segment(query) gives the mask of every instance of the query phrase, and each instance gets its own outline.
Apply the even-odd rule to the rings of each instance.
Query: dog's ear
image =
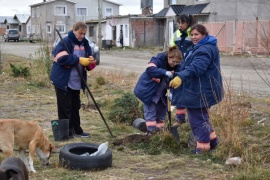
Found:
[[[50,146],[50,151],[51,153],[54,148],[55,150],[55,146],[52,144],[48,145]]]
[[[6,174],[8,179],[12,178],[14,174],[18,174],[18,172],[12,169],[8,169],[7,171],[6,169]]]

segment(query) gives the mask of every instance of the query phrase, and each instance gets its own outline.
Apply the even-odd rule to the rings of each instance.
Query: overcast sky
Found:
[[[15,14],[30,14],[30,9],[29,5],[37,3],[43,2],[43,0],[0,0],[0,16],[12,16]],[[141,0],[109,0],[123,5],[121,6],[120,7],[120,15],[135,14],[141,14],[140,4]],[[153,9],[153,13],[158,13],[162,8],[163,10],[163,4],[164,0],[153,0],[153,5],[154,3]],[[74,3],[77,0],[73,0]]]

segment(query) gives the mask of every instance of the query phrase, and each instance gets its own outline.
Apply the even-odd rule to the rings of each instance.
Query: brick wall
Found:
[[[148,46],[150,46],[163,45],[164,39],[164,24],[163,20],[161,23],[159,20],[151,18],[131,18],[131,20],[130,25],[131,23],[132,38],[133,42],[135,39],[135,47]]]
[[[1,28],[0,26],[0,36],[4,35],[4,34],[6,30],[6,28]]]

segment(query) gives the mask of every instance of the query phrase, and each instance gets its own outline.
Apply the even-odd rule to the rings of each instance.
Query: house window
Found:
[[[87,8],[77,8],[77,16],[87,16]]]
[[[65,6],[55,6],[55,15],[63,16],[67,15],[67,7]]]
[[[46,31],[47,33],[51,33],[51,24],[47,24],[46,27]]]
[[[41,16],[40,15],[40,9],[41,8],[37,7],[36,14],[37,17]]]
[[[32,8],[32,17],[35,17],[35,8]]]
[[[7,29],[9,29],[9,25],[7,25]]]
[[[66,26],[63,24],[56,24],[56,29],[61,33],[65,33],[66,31]]]
[[[105,17],[111,17],[113,15],[112,10],[113,12],[112,8],[106,8],[105,11]]]
[[[19,32],[21,32],[21,26],[20,24],[18,30],[19,28]]]
[[[168,4],[171,5],[175,5],[176,4],[176,0],[168,0]]]
[[[94,37],[94,26],[89,26],[89,35],[90,37]]]

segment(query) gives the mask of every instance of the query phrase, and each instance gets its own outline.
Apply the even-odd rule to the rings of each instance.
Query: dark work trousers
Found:
[[[69,119],[69,131],[74,130],[76,134],[80,134],[84,132],[80,126],[80,119],[79,110],[81,106],[80,95],[80,90],[73,90],[69,88],[65,91],[61,89],[55,87],[57,100],[58,114],[58,118],[61,119]]]
[[[123,38],[120,38],[120,42],[122,49],[124,47],[123,42]]]
[[[188,118],[190,126],[196,140],[196,141],[204,143],[209,143],[210,141],[210,136],[211,132],[214,132],[214,130],[211,123],[209,119],[208,109],[206,108],[187,108]]]

